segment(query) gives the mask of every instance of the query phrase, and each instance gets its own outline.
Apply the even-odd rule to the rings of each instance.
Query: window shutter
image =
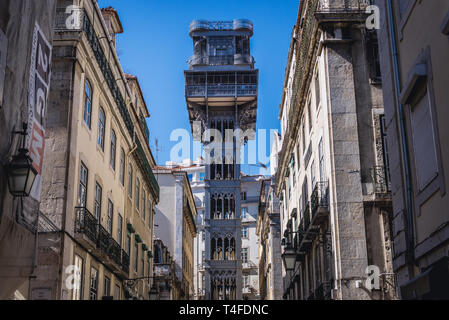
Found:
[[[416,172],[418,185],[420,190],[424,189],[428,183],[432,181],[438,173],[438,169],[436,155],[436,151],[434,137],[434,133],[430,111],[429,97],[427,92],[416,105],[412,106],[411,113],[411,123]]]
[[[6,36],[3,32],[4,31],[0,30],[0,107],[3,107],[3,96],[5,80],[6,67],[7,53],[8,40]]]

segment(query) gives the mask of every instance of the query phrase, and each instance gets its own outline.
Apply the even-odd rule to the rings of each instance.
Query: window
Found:
[[[309,292],[311,295],[313,288],[313,264],[312,260],[311,255],[309,255],[307,260],[308,278],[308,286]]]
[[[80,181],[79,190],[78,203],[80,207],[86,207],[87,200],[87,196],[88,176],[88,170],[86,166],[81,161],[80,176]]]
[[[249,227],[246,226],[242,227],[242,236],[243,238],[247,238],[248,236],[248,228]]]
[[[242,219],[246,219],[247,215],[247,209],[246,207],[242,207],[241,210],[241,217]]]
[[[310,98],[307,106],[308,121],[308,125],[309,133],[312,129],[312,116],[311,105],[311,101]]]
[[[106,227],[109,234],[112,234],[113,216],[114,205],[110,199],[108,199],[107,217],[107,223]]]
[[[96,185],[95,197],[94,210],[94,214],[98,222],[99,220],[100,222],[101,215],[102,197],[102,188],[97,182]]]
[[[134,250],[135,258],[134,265],[136,274],[138,271],[138,260],[139,262],[138,255],[138,244],[139,243],[135,242],[135,246]]]
[[[203,249],[202,254],[202,261],[201,259],[202,263],[201,261],[203,267],[204,267],[205,261],[205,252]]]
[[[246,200],[247,198],[247,193],[246,192],[242,192],[241,195],[241,200]]]
[[[83,117],[84,121],[89,128],[90,129],[91,128],[91,124],[92,104],[92,87],[89,81],[89,80],[86,79],[85,84],[85,97],[84,106]]]
[[[142,189],[142,213],[143,219],[145,222],[146,216],[146,193],[144,189]]]
[[[306,146],[306,130],[304,121],[304,117],[301,122],[303,123],[302,128],[302,144],[303,150],[302,154],[305,154]],[[305,164],[304,165],[305,167]]]
[[[98,270],[92,267],[91,270],[90,278],[90,282],[89,299],[92,300],[97,300],[98,290]]]
[[[389,160],[389,156],[387,138],[386,130],[385,115],[384,116],[383,114],[379,116],[380,126],[380,131],[382,139],[382,140],[383,162],[385,170],[385,174],[387,181],[387,185],[390,185],[390,181],[391,181],[390,177]]]
[[[105,276],[104,279],[103,297],[104,296],[110,296],[111,294],[111,281],[109,277]]]
[[[321,98],[320,95],[321,95],[320,90],[319,75],[319,71],[318,66],[317,64],[317,68],[314,80],[315,86],[315,92],[316,108],[318,109],[320,105]]]
[[[315,160],[313,160],[311,164],[311,169],[310,167],[311,172],[311,176],[312,188],[314,188],[316,183],[315,170]]]
[[[426,89],[425,94],[411,106],[410,119],[411,117],[411,130],[415,163],[415,168],[417,183],[420,191],[424,189],[438,174],[438,166],[434,136],[434,132],[431,115],[429,96]]]
[[[148,197],[148,224],[150,228],[151,229],[153,225],[152,226],[153,210],[152,205],[150,197]]]
[[[123,187],[125,183],[125,176],[124,178],[125,172],[125,153],[123,149],[124,148],[121,148],[120,155],[120,181]]]
[[[193,180],[193,174],[188,174],[188,179],[191,183]]]
[[[318,150],[319,154],[319,167],[320,181],[323,182],[326,180],[325,175],[325,170],[324,157],[324,153],[323,140],[321,137],[319,144]]]
[[[122,246],[122,242],[123,224],[123,218],[119,213],[118,217],[117,228],[117,241],[120,246]]]
[[[244,276],[243,274],[243,276],[242,283],[243,281],[242,285],[244,288],[249,286],[249,276],[245,274]]]
[[[128,230],[127,232],[126,243],[126,251],[129,257],[131,254],[131,234]]]
[[[321,254],[320,247],[318,244],[315,248],[315,279],[316,287],[318,288],[321,284]]]
[[[75,274],[73,286],[72,296],[72,300],[81,300],[82,298],[83,274],[84,276],[84,261],[80,256],[76,255],[75,256],[74,263],[75,267],[75,271],[74,269]]]
[[[142,249],[141,260],[141,276],[144,277],[145,275],[144,276],[145,270],[145,255],[143,250]]]
[[[132,199],[133,193],[133,168],[131,164],[129,166],[128,183],[128,194],[131,199]]]
[[[136,187],[135,202],[136,210],[139,211],[140,207],[140,180],[138,177],[136,180]]]
[[[111,137],[110,156],[110,164],[113,170],[115,171],[116,167],[116,135],[114,130],[112,130],[111,133]]]
[[[4,90],[5,80],[6,69],[7,55],[8,40],[6,36],[3,32],[4,31],[0,30],[0,107],[2,107]]]
[[[202,172],[200,174],[200,181],[204,181],[205,179],[205,174],[206,173]]]
[[[114,294],[114,300],[120,300],[121,298],[121,292],[120,285],[118,284],[115,285]]]
[[[241,256],[242,260],[242,263],[246,263],[244,264],[248,263],[248,248],[242,248]]]
[[[100,147],[103,152],[104,150],[105,137],[105,133],[106,117],[103,108],[100,107],[99,111],[98,130],[98,140],[97,142]]]

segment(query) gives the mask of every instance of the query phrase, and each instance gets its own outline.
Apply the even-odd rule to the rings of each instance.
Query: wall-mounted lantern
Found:
[[[14,155],[12,159],[5,167],[6,175],[7,175],[9,192],[15,197],[28,197],[29,195],[37,175],[37,170],[33,167],[32,163],[32,159],[28,155],[28,151],[25,147],[25,142],[27,131],[27,124],[23,122],[23,131],[14,132],[15,134],[19,134],[23,136],[22,146],[19,150],[17,155]]]

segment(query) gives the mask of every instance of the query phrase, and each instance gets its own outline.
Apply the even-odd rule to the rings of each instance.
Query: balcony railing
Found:
[[[317,212],[320,207],[328,207],[328,186],[327,182],[317,182],[311,196],[311,203],[312,217],[316,217],[315,216]]]
[[[97,258],[102,259],[106,259],[105,263],[109,264],[113,262],[122,269],[125,273],[129,273],[129,256],[122,250],[120,245],[114,240],[110,234],[89,211],[86,207],[76,207],[75,210],[76,214],[75,229],[75,233],[84,234],[92,242],[91,246],[93,250],[93,254],[97,255]]]
[[[121,250],[122,259],[121,260],[121,266],[123,271],[127,274],[129,273],[130,259],[128,254],[123,250]]]
[[[120,266],[121,264],[121,248],[119,244],[113,239],[111,238],[110,240],[109,255],[112,260],[118,265]]]
[[[390,182],[388,170],[384,169],[386,168],[382,166],[376,166],[372,168],[371,169],[371,174],[375,193],[379,194],[383,194],[391,192],[391,184]]]
[[[234,57],[233,55],[213,56],[198,56],[194,55],[189,59],[188,63],[191,65],[208,65],[212,66],[221,65],[233,65],[234,63]]]
[[[98,242],[97,247],[103,251],[105,253],[109,253],[109,251],[110,241],[111,237],[109,233],[104,227],[100,225],[99,227],[98,236]]]
[[[317,11],[321,13],[329,13],[352,12],[356,12],[365,11],[366,7],[370,5],[370,0],[328,0],[326,1],[320,1]]]
[[[75,226],[75,233],[78,233],[86,235],[88,239],[92,241],[93,243],[97,243],[98,237],[98,223],[97,219],[93,216],[87,208],[83,207],[76,207],[75,210],[76,217]]]
[[[246,19],[236,19],[232,21],[218,21],[196,20],[192,21],[189,26],[189,32],[191,33],[197,31],[209,30],[211,31],[236,30],[240,30],[244,29],[248,30],[252,33],[253,27],[252,22]]]
[[[254,63],[254,58],[250,55],[235,54],[237,55],[212,56],[201,56],[195,55],[191,57],[188,61],[189,65],[193,66],[198,65],[214,66],[227,65],[233,65],[250,64]]]
[[[219,85],[186,85],[186,97],[203,97],[207,96],[212,97],[223,97],[246,96],[257,96],[257,85],[253,85],[247,84],[243,85],[225,84]]]

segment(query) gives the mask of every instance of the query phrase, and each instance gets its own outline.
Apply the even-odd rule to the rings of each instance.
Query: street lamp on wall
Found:
[[[12,160],[5,166],[6,176],[7,174],[9,192],[15,197],[28,197],[29,195],[37,175],[37,170],[33,167],[32,163],[32,159],[28,155],[29,150],[25,148],[25,142],[27,131],[27,124],[23,122],[23,131],[14,132],[15,134],[19,134],[23,136],[22,145],[20,149],[18,154],[13,156]]]
[[[287,247],[282,255],[282,258],[286,271],[294,271],[295,269],[297,257],[297,254],[294,248],[290,246],[291,247]]]

